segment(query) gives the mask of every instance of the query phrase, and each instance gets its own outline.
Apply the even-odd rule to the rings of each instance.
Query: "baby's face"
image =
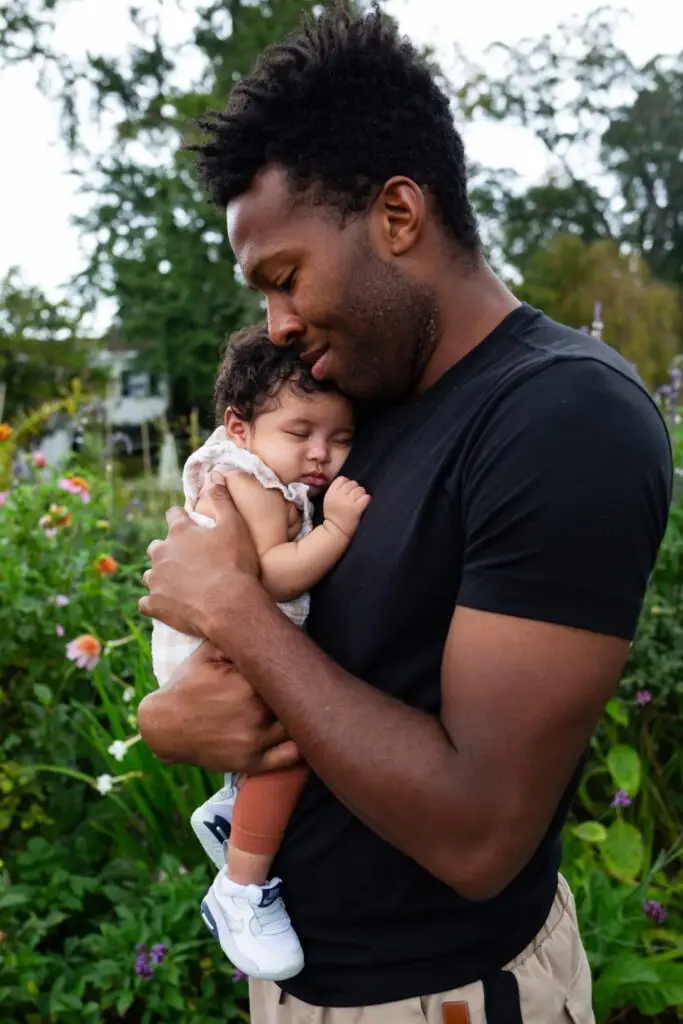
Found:
[[[335,392],[316,392],[305,395],[287,384],[282,387],[272,408],[262,411],[247,428],[247,447],[272,469],[285,485],[295,482],[303,482],[309,486],[309,493],[314,496],[324,490],[340,471],[352,444],[354,429],[354,418],[351,404],[347,398]]]

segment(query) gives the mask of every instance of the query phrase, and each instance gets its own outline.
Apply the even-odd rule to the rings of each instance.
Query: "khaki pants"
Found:
[[[565,880],[560,876],[556,898],[545,925],[532,943],[511,963],[491,977],[445,993],[412,998],[392,1003],[366,1007],[322,1008],[312,1006],[285,994],[272,982],[250,981],[251,1024],[594,1024],[591,1000],[591,979],[589,966],[579,934],[573,897]]]

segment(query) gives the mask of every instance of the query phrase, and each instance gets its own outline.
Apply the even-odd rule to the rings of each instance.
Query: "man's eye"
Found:
[[[289,275],[285,279],[278,283],[276,287],[279,291],[290,292],[293,288],[295,282],[296,276],[296,269],[293,269]]]

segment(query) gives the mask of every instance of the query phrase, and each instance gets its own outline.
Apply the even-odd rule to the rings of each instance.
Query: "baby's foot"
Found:
[[[225,865],[224,845],[229,839],[233,809],[237,791],[237,775],[226,776],[226,785],[192,813],[191,825],[199,841],[207,855],[218,869]]]
[[[276,981],[288,979],[299,973],[304,965],[303,952],[280,895],[281,879],[274,879],[264,885],[240,885],[230,880],[224,867],[217,875],[201,906],[202,919],[233,965],[252,978]]]

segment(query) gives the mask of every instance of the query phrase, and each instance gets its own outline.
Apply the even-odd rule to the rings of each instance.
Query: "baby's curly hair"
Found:
[[[462,140],[453,122],[448,99],[409,39],[399,36],[395,23],[374,5],[369,12],[353,16],[338,2],[303,20],[301,27],[281,43],[267,47],[259,56],[252,72],[235,85],[224,112],[210,112],[198,121],[208,140],[188,148],[197,154],[198,175],[213,201],[222,208],[247,190],[258,173],[269,165],[283,166],[297,194],[335,208],[343,219],[368,210],[384,183],[394,175],[406,175],[431,193],[447,234],[464,252],[475,252],[481,247],[477,223],[467,192],[467,174]]]
[[[231,409],[242,419],[250,423],[275,398],[287,380],[297,392],[304,394],[335,391],[334,385],[325,381],[317,381],[311,376],[309,368],[301,362],[294,348],[273,346],[268,333],[267,325],[263,322],[242,329],[229,336],[226,356],[217,376],[214,393],[217,424],[222,423],[227,409]]]

